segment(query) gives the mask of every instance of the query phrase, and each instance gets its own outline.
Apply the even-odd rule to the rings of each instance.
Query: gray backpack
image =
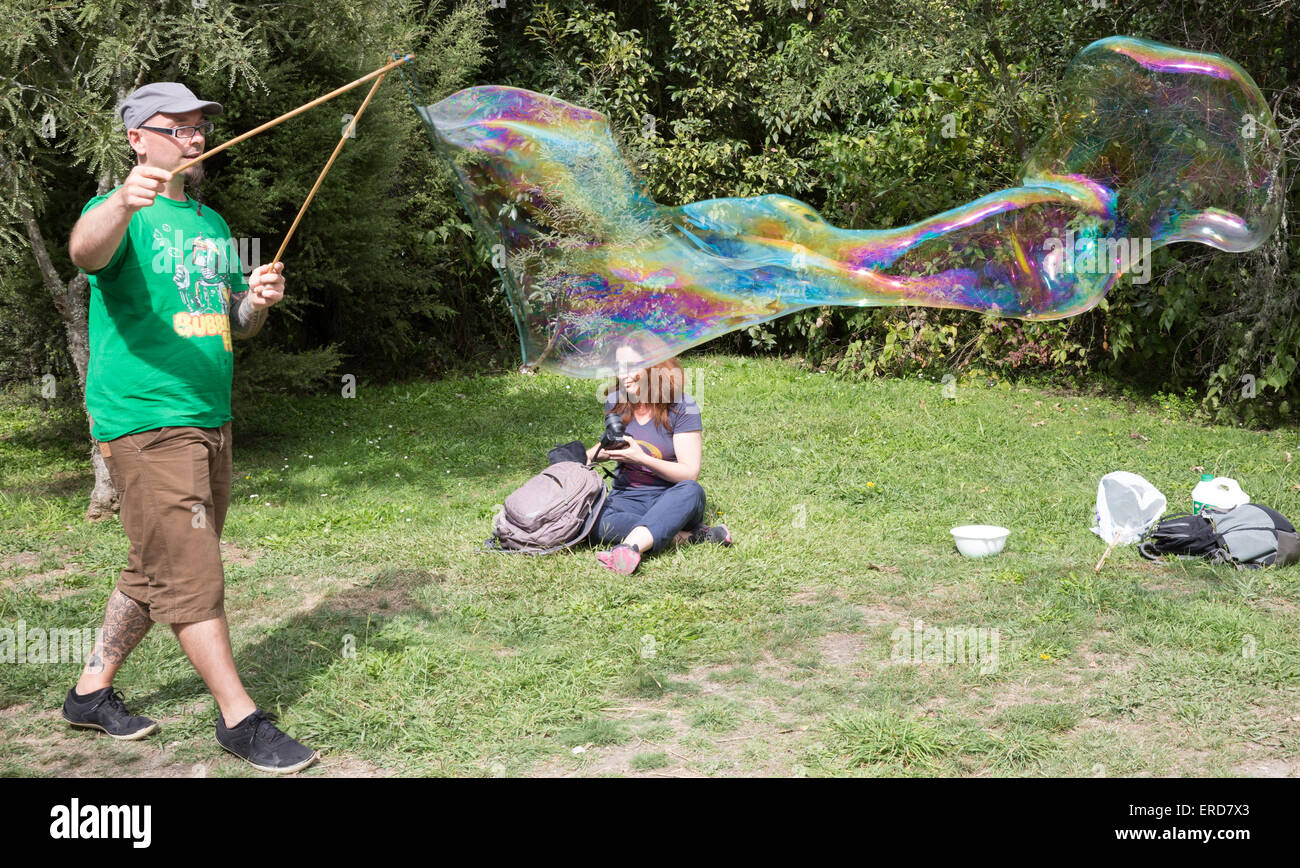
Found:
[[[1232,509],[1204,508],[1199,515],[1181,513],[1168,516],[1148,531],[1138,548],[1141,555],[1153,561],[1167,554],[1183,558],[1206,558],[1215,563],[1231,563],[1239,567],[1285,566],[1300,562],[1300,538],[1291,522],[1271,508],[1249,502]]]
[[[571,547],[588,537],[608,494],[597,468],[574,461],[558,461],[539,473],[508,496],[493,521],[493,536],[485,542],[484,549],[488,551],[529,554],[547,554]]]
[[[1254,503],[1248,503],[1232,509],[1220,509],[1209,507],[1202,510],[1201,515],[1211,521],[1223,547],[1211,558],[1216,562],[1231,562],[1249,567],[1268,565],[1284,566],[1300,561],[1300,540],[1293,525],[1273,509]]]

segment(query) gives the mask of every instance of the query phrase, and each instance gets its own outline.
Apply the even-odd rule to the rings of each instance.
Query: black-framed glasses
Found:
[[[192,138],[197,131],[202,131],[205,137],[213,131],[215,126],[213,122],[207,121],[197,125],[178,126],[174,128],[168,128],[149,126],[141,126],[140,129],[145,129],[171,135],[178,138],[185,139]]]

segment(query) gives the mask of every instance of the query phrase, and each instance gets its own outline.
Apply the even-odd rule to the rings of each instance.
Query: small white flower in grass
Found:
[[[255,499],[259,497],[259,495],[257,494],[250,494],[249,497],[251,499]]]

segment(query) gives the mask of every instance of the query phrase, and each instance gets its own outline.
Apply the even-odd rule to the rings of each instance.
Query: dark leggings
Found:
[[[703,521],[706,496],[702,486],[694,480],[686,480],[667,487],[655,487],[614,489],[607,498],[597,519],[591,538],[596,543],[619,543],[636,527],[645,526],[655,539],[652,551],[659,551],[669,545],[676,533],[684,529],[692,529]]]

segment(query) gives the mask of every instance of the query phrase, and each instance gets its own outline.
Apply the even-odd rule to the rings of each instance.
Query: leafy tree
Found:
[[[1095,0],[662,0],[644,4],[591,0],[514,1],[500,19],[510,34],[494,61],[490,80],[546,91],[604,112],[654,198],[666,204],[777,192],[802,198],[838,226],[877,229],[916,221],[1016,182],[1027,152],[1054,121],[1062,73],[1078,51],[1097,38],[1123,33],[1228,55],[1253,72],[1271,103],[1294,159],[1300,148],[1300,46],[1288,26],[1300,4],[1287,0],[1231,11],[1197,0],[1136,3]],[[1241,257],[1184,245],[1158,250],[1153,284],[1142,286],[1125,279],[1095,310],[1060,322],[1028,323],[922,308],[826,308],[796,313],[730,337],[733,348],[781,349],[801,353],[812,363],[873,374],[976,365],[1002,371],[1037,370],[1054,374],[1112,374],[1148,388],[1196,386],[1221,418],[1284,418],[1300,395],[1300,297],[1295,244],[1284,228],[1259,253]],[[1262,398],[1245,400],[1240,378],[1251,371]],[[1294,222],[1298,196],[1289,192],[1287,226]],[[636,121],[648,115],[654,122],[646,135]]]
[[[1300,49],[1294,28],[1300,0],[1267,0],[1241,8],[1190,0],[515,0],[506,3],[326,0],[309,6],[205,0],[88,2],[74,11],[18,0],[4,51],[12,72],[0,87],[0,259],[0,380],[41,371],[85,373],[74,358],[84,339],[84,282],[65,259],[66,234],[82,203],[125,166],[126,150],[111,109],[134,82],[181,75],[229,106],[218,132],[229,136],[370,69],[392,48],[412,48],[426,105],[472,83],[509,84],[547,92],[606,113],[622,149],[658,201],[671,204],[715,197],[784,193],[805,200],[838,226],[878,229],[919,220],[1015,182],[1028,149],[1054,120],[1061,75],[1078,50],[1097,38],[1121,32],[1230,56],[1251,72],[1270,101],[1289,150],[1288,180],[1300,158]],[[1148,389],[1198,389],[1208,414],[1266,423],[1286,416],[1300,399],[1300,240],[1292,237],[1300,193],[1288,186],[1285,227],[1261,251],[1240,257],[1183,244],[1158,251],[1151,284],[1122,283],[1093,312],[1055,323],[1029,323],[919,308],[826,308],[804,311],[723,339],[737,351],[794,351],[811,363],[869,375],[967,367],[1093,377],[1102,373]],[[295,288],[271,331],[240,351],[241,397],[287,385],[287,377],[249,382],[247,371],[327,371],[342,357],[351,370],[402,376],[500,364],[515,355],[514,325],[464,213],[398,86],[384,86],[287,252]],[[211,160],[210,199],[240,234],[257,235],[269,257],[312,180],[352,103],[346,98]],[[1246,398],[1248,374],[1259,397]]]
[[[11,122],[0,136],[0,261],[11,264],[30,256],[35,262],[44,286],[62,322],[79,389],[84,390],[89,354],[87,331],[87,278],[72,267],[66,256],[66,237],[80,209],[65,206],[49,220],[42,220],[55,198],[50,193],[68,181],[69,165],[95,178],[95,194],[107,193],[129,172],[128,149],[113,110],[129,92],[152,78],[170,80],[183,73],[212,71],[249,86],[259,83],[255,65],[265,57],[266,23],[240,24],[232,4],[102,0],[73,7],[18,0],[9,7],[15,26],[3,43],[4,61],[14,72],[0,93],[0,113]],[[116,507],[116,494],[100,454],[91,449],[97,479],[87,515],[95,518]]]
[[[10,73],[0,86],[0,276],[0,345],[27,356],[22,364],[6,357],[0,377],[71,369],[83,391],[88,361],[86,277],[72,266],[65,251],[69,233],[86,199],[116,187],[133,162],[115,108],[132,89],[149,81],[181,79],[227,107],[213,141],[242,131],[375,68],[396,48],[421,52],[422,74],[433,100],[467,82],[487,43],[486,0],[455,6],[443,2],[334,0],[314,4],[233,2],[226,0],[94,0],[74,7],[15,0],[1,50]],[[322,352],[321,360],[335,358],[332,340],[349,331],[350,344],[393,359],[421,344],[416,330],[435,333],[428,323],[452,312],[426,274],[456,244],[446,227],[462,225],[442,169],[434,164],[397,75],[391,74],[318,196],[285,257],[294,282],[281,319],[294,324],[266,343]],[[204,194],[240,235],[257,236],[268,261],[341,130],[340,115],[359,104],[360,89],[209,160]],[[87,515],[98,517],[115,508],[116,494],[97,450],[90,450],[97,477]],[[48,330],[57,317],[62,341]],[[482,268],[447,269],[459,276]]]

